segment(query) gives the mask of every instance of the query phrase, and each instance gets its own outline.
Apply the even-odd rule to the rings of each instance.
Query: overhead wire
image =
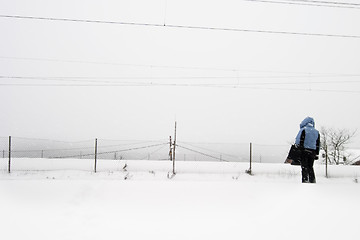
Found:
[[[98,81],[84,81],[84,79],[66,79],[64,77],[60,78],[45,78],[47,79],[38,78],[35,80],[42,80],[65,81],[95,83],[103,83],[101,84],[39,84],[17,83],[4,83],[0,84],[0,86],[40,86],[44,87],[49,86],[66,86],[64,87],[72,86],[76,87],[99,86],[183,86],[206,87],[223,87],[240,88],[239,84],[193,84],[171,83],[135,82],[122,82]],[[0,17],[18,18],[25,19],[49,20],[54,21],[65,21],[95,23],[123,24],[127,25],[150,26],[166,26],[171,27],[192,28],[196,28],[218,30],[237,30],[244,31],[240,29],[216,28],[187,26],[177,25],[164,25],[144,23],[134,23],[120,22],[110,21],[88,20],[77,19],[57,18],[46,18],[38,17],[20,16],[4,15],[0,15]],[[245,85],[269,85],[300,84],[304,83],[248,83]],[[179,77],[176,79],[211,79],[211,77]],[[251,78],[272,78],[267,76],[263,77],[256,76],[254,77],[248,77]],[[21,79],[26,77],[7,77],[14,79],[16,78]],[[290,78],[287,76],[278,76],[277,78]],[[288,90],[300,90],[298,89],[285,89]],[[47,59],[45,60],[56,61],[52,59]],[[286,32],[286,34],[293,34],[290,32]],[[34,60],[36,59],[26,58],[29,60]],[[296,78],[301,78],[298,76],[293,76]],[[149,80],[150,78],[140,78]],[[355,36],[356,38],[360,38],[360,36]],[[234,78],[238,79],[241,77],[234,77]],[[336,36],[332,35],[325,34],[329,36]],[[69,61],[72,62],[80,62],[78,61]],[[170,79],[169,77],[163,78],[166,79]],[[260,31],[263,32],[270,32],[268,31]],[[88,63],[95,63],[93,62],[85,62]],[[6,78],[6,75],[1,77]],[[337,36],[344,36],[342,35],[336,35]],[[345,91],[348,92],[354,92],[352,91]],[[320,34],[320,35],[324,36],[324,34]],[[103,64],[109,64],[108,62]],[[307,75],[306,78],[310,78]],[[36,79],[33,76],[32,79]],[[347,36],[348,37],[354,37],[352,36]],[[139,66],[137,65],[132,65],[133,66]],[[350,81],[353,82],[358,82],[356,81]],[[323,83],[321,82],[315,82],[318,83]],[[307,35],[309,33],[304,33]],[[127,64],[127,66],[132,66]],[[221,78],[225,79],[224,77]]]
[[[43,83],[25,82],[15,83],[11,82],[3,83],[0,82],[0,86],[16,87],[152,87],[201,87],[224,88],[237,88],[267,90],[280,90],[303,91],[341,92],[358,93],[360,91],[348,90],[342,90],[338,89],[334,90],[328,89],[319,89],[313,88],[314,85],[335,84],[360,83],[360,80],[313,81],[289,81],[285,82],[275,81],[249,82],[239,81],[235,83],[225,82],[222,81],[229,79],[245,80],[253,78],[276,79],[276,76],[252,76],[239,78],[237,77],[210,77],[206,76],[200,77],[163,77],[159,78],[153,77],[148,78],[144,77],[135,77],[132,79],[157,80],[169,80],[168,82],[150,81],[135,82],[133,81],[102,81],[86,80],[89,79],[97,79],[92,77],[74,77],[75,79],[71,77],[45,77],[39,78],[35,77],[13,76],[0,76],[0,80],[11,80],[13,79],[21,81],[27,80],[56,81],[66,82],[73,81],[76,83]],[[216,80],[217,82],[188,83],[184,82],[179,82],[179,80],[185,80],[187,79],[198,79],[212,81]],[[352,74],[347,74],[341,75],[337,74],[332,77],[357,77],[360,75]],[[278,76],[278,78],[283,78],[287,79],[291,77],[298,78],[310,78],[307,76]],[[306,86],[306,88],[285,88],[285,86]],[[120,77],[118,78],[110,78],[113,79],[127,79]],[[315,77],[326,77],[320,75]],[[172,82],[171,80],[176,80],[176,82]],[[330,78],[331,75],[325,76]],[[269,87],[271,86],[278,86],[276,87]]]
[[[241,89],[260,90],[283,91],[296,91],[317,92],[340,93],[355,93],[359,95],[360,91],[352,90],[328,89],[304,88],[290,88],[270,87],[248,86],[239,86],[235,84],[231,85],[207,84],[208,85],[202,84],[164,84],[156,83],[158,84],[150,83],[140,85],[138,84],[134,85],[126,84],[10,84],[1,84],[0,82],[0,86],[7,87],[193,87],[212,88],[235,89]]]
[[[106,24],[125,25],[129,26],[150,27],[176,28],[180,29],[201,30],[207,30],[226,31],[237,32],[256,33],[275,34],[290,35],[307,36],[328,37],[345,38],[349,38],[360,39],[360,35],[333,34],[320,33],[298,32],[285,31],[263,30],[249,29],[233,28],[221,27],[199,26],[186,25],[166,24],[148,23],[134,22],[112,21],[98,20],[82,19],[66,18],[44,17],[27,16],[19,15],[7,15],[1,14],[0,18],[7,18],[29,20],[38,20],[53,21],[70,22],[87,23]]]
[[[55,62],[68,63],[91,64],[95,64],[121,66],[138,67],[151,68],[149,69],[158,68],[172,69],[193,70],[200,70],[221,71],[234,73],[238,74],[235,76],[230,77],[233,78],[238,78],[245,77],[239,75],[241,72],[252,73],[265,73],[288,74],[300,74],[307,78],[310,77],[325,77],[356,76],[360,76],[360,74],[328,73],[301,72],[287,71],[264,70],[254,69],[242,69],[230,68],[208,67],[203,67],[197,66],[193,67],[189,66],[164,65],[142,64],[122,63],[108,62],[94,61],[74,60],[43,58],[17,57],[0,56],[0,59],[24,60],[27,61],[42,61]],[[78,77],[73,76],[71,77],[66,77],[52,77],[55,78],[108,78],[106,79],[115,78],[120,78],[118,77],[82,77],[84,76]],[[256,76],[254,77],[248,77],[251,78],[263,78],[269,76]],[[10,77],[20,77],[18,76],[11,76],[2,76],[3,78]],[[36,78],[52,78],[50,77],[41,77],[37,76]],[[298,75],[293,76],[282,76],[285,77],[297,77]],[[128,78],[142,78],[140,77],[125,77]],[[19,78],[24,77],[23,75]],[[34,78],[34,76],[29,77]]]
[[[59,59],[45,58],[41,58],[19,57],[14,57],[0,56],[0,59],[24,60],[29,61],[44,61],[51,62],[72,63],[89,64],[110,65],[118,66],[135,67],[154,68],[176,69],[197,70],[203,70],[224,71],[230,71],[228,72],[240,71],[237,69],[225,68],[203,67],[178,66],[165,65],[143,64],[122,63],[108,62],[95,61],[75,60]],[[255,70],[246,70],[249,71],[257,71]],[[265,72],[269,72],[271,71],[267,71]]]
[[[249,79],[298,79],[307,78],[305,79],[321,78],[347,78],[360,77],[360,74],[340,74],[316,75],[312,74],[310,75],[281,75],[249,76],[184,76],[157,76],[159,77],[151,76],[133,76],[105,77],[97,76],[99,77],[81,76],[83,77],[77,76],[71,77],[67,76],[59,77],[46,77],[26,76],[4,75],[0,75],[0,80],[14,80],[49,81],[72,82],[100,83],[124,83],[145,84],[149,82],[120,82],[114,80],[184,80],[188,79],[195,80],[236,80],[240,79],[244,80]],[[252,82],[246,84],[302,84],[307,82],[289,82],[285,83],[281,82]],[[326,81],[310,82],[313,83],[333,83],[360,82],[360,80],[352,80],[350,81]],[[108,80],[99,80],[101,79],[110,79]]]
[[[308,6],[321,7],[340,8],[356,9],[360,9],[360,4],[350,3],[329,2],[323,1],[311,1],[291,0],[243,0],[241,1],[252,2],[267,3],[274,4],[278,4],[295,5]]]
[[[303,2],[318,3],[327,4],[342,5],[359,6],[360,6],[360,4],[359,3],[347,2],[330,1],[314,0],[285,0],[283,1],[299,2]]]

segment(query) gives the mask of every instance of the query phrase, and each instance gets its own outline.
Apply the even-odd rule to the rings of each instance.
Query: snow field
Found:
[[[53,163],[46,162],[49,166],[39,164],[36,170],[25,170],[29,162],[24,158],[25,163],[14,165],[14,172],[9,174],[5,171],[0,172],[0,222],[2,239],[131,239],[358,239],[358,229],[360,190],[354,176],[359,172],[358,167],[332,166],[328,169],[334,177],[325,178],[322,172],[324,166],[316,164],[317,184],[300,184],[300,167],[283,164],[253,164],[253,176],[244,173],[249,166],[245,163],[211,163],[177,162],[178,174],[170,180],[166,175],[171,169],[171,163],[160,161],[127,161],[127,171],[123,171],[124,163],[105,162],[98,173],[91,172],[92,165],[87,169],[71,169],[58,169],[57,162]],[[113,169],[112,164],[118,164],[118,169]],[[52,163],[53,169],[48,169]]]

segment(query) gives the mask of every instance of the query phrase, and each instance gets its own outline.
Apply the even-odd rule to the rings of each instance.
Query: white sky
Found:
[[[252,142],[270,144],[286,144],[295,138],[300,122],[308,115],[315,118],[317,126],[354,129],[359,128],[360,116],[357,105],[360,99],[360,38],[325,37],[209,30],[53,21],[8,18],[0,17],[0,84],[87,84],[109,84],[113,85],[88,87],[60,86],[16,86],[0,85],[0,135],[68,140],[96,138],[117,139],[164,139],[173,134],[174,119],[178,120],[178,136],[181,140],[199,142]],[[11,15],[144,23],[211,27],[360,36],[360,9],[353,9],[275,4],[235,0],[193,1],[176,0],[160,1],[68,1],[40,1],[0,0],[0,15]],[[239,88],[166,86],[113,86],[125,82],[188,84],[228,84]],[[16,79],[3,77],[34,77],[38,79]],[[354,142],[356,147],[360,142],[358,136]],[[50,81],[51,76],[62,81]]]

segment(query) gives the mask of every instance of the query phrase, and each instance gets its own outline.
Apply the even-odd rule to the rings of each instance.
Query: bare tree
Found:
[[[323,151],[324,149],[327,155],[328,155],[329,163],[338,165],[341,161],[345,164],[348,157],[350,157],[345,154],[346,146],[350,142],[351,138],[355,136],[356,132],[356,129],[355,131],[351,131],[347,129],[338,129],[328,128],[322,127],[320,131],[321,137],[321,144]]]

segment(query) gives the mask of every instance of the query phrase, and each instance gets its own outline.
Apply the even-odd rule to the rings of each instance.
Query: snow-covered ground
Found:
[[[264,164],[256,163],[252,165],[253,175],[245,174],[250,163],[202,162],[176,162],[177,174],[171,178],[172,164],[168,161],[113,161],[99,160],[97,173],[93,172],[93,160],[84,160],[15,159],[12,163],[12,174],[6,172],[6,159],[0,159],[0,213],[1,239],[171,239],[359,239],[358,227],[360,194],[358,179],[360,172],[360,166],[329,166],[329,178],[325,178],[325,166],[316,164],[317,184],[301,184],[300,167],[283,164]]]

